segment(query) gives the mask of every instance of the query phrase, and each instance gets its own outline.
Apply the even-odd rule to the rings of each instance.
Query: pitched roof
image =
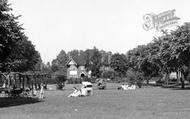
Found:
[[[68,66],[73,65],[77,65],[77,64],[71,57],[66,64],[67,66],[70,65]]]

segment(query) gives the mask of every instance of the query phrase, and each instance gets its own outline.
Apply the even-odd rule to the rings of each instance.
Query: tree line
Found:
[[[161,31],[162,35],[159,37],[154,37],[152,41],[145,45],[140,45],[130,50],[125,54],[116,53],[108,52],[102,50],[98,50],[95,46],[93,49],[88,49],[84,51],[82,50],[73,50],[67,53],[63,50],[59,53],[57,57],[52,62],[51,68],[53,72],[61,70],[66,73],[66,68],[65,64],[71,56],[79,65],[84,65],[87,69],[92,71],[92,76],[97,77],[107,77],[111,78],[120,77],[119,81],[120,80],[125,77],[131,78],[131,80],[136,81],[142,80],[147,82],[153,77],[161,77],[165,76],[165,80],[168,80],[169,75],[172,71],[177,73],[178,82],[182,84],[182,89],[184,86],[184,81],[189,79],[188,78],[190,63],[190,23],[185,23],[182,25],[177,27],[177,29],[172,31]],[[103,69],[107,68],[107,70]]]
[[[149,43],[145,45],[140,45],[133,49],[129,50],[126,54],[114,53],[100,50],[95,47],[91,49],[81,50],[73,50],[66,53],[63,49],[51,63],[43,64],[39,52],[35,48],[35,47],[25,34],[22,26],[18,20],[20,16],[16,16],[11,13],[12,10],[7,0],[0,0],[0,65],[0,72],[9,72],[11,71],[22,72],[30,70],[41,70],[47,71],[51,73],[59,72],[60,73],[66,74],[66,64],[69,58],[73,58],[77,63],[78,65],[82,65],[86,67],[87,71],[92,71],[92,77],[101,77],[115,79],[113,78],[119,77],[118,80],[128,77],[127,78],[134,81],[145,80],[148,82],[153,77],[161,77],[165,76],[165,79],[168,80],[169,75],[172,71],[177,73],[178,82],[181,83],[181,87],[184,88],[184,81],[188,80],[190,63],[190,23],[185,23],[182,25],[177,27],[177,29],[172,31],[162,31],[162,36],[155,38]]]
[[[52,72],[62,71],[60,73],[67,75],[66,74],[67,67],[66,64],[71,57],[75,62],[76,62],[78,66],[85,66],[87,71],[92,71],[92,76],[97,77],[101,77],[101,73],[100,68],[103,66],[108,67],[110,63],[111,59],[112,52],[108,52],[101,50],[101,51],[94,47],[95,48],[84,50],[86,51],[80,50],[73,50],[66,53],[64,50],[60,51],[61,52],[57,55],[56,59],[53,60],[51,64],[52,64],[51,67]]]
[[[142,45],[129,51],[128,51],[127,55],[128,65],[131,68],[135,71],[140,73],[145,77],[147,81],[151,79],[151,77],[157,76],[161,76],[165,75],[165,80],[168,80],[168,77],[171,72],[176,72],[177,74],[178,81],[182,83],[182,88],[184,88],[184,80],[188,80],[189,69],[190,63],[190,23],[184,23],[184,25],[178,26],[177,29],[169,32],[167,31],[162,31],[162,35],[158,38],[154,38],[152,42],[151,42],[146,45]]]

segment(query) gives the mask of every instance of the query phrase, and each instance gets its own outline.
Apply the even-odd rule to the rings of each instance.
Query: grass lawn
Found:
[[[50,91],[46,91],[46,97],[45,101],[40,102],[32,100],[28,100],[28,102],[21,100],[23,104],[19,104],[16,100],[13,106],[10,103],[6,105],[1,105],[0,110],[0,119],[190,119],[190,90],[176,90],[160,88],[145,88],[127,91],[117,90],[117,84],[109,84],[107,90],[100,90],[94,89],[94,95],[90,97],[84,97],[70,98],[66,97],[73,91],[71,89],[73,85],[67,85],[66,90],[62,91],[58,91],[54,90]],[[6,103],[1,101],[4,99],[0,99],[1,103]]]

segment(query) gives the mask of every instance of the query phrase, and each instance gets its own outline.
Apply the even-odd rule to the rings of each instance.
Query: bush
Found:
[[[136,72],[132,70],[128,70],[126,74],[128,81],[132,84],[136,84],[140,89],[142,87],[144,79],[145,79],[141,73],[140,72]]]
[[[57,75],[55,79],[56,79],[56,85],[57,89],[62,90],[65,86],[65,81],[67,80],[65,75]]]

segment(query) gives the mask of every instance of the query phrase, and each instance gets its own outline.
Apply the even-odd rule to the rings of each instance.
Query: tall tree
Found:
[[[91,62],[91,68],[92,74],[91,75],[95,77],[100,77],[101,75],[100,66],[101,68],[101,60],[102,56],[99,50],[95,48],[93,49],[94,51],[93,55],[90,60]]]
[[[172,33],[165,34],[161,37],[158,39],[162,41],[160,53],[161,60],[165,67],[163,70],[166,70],[166,72],[170,72],[173,71],[177,72],[180,71],[182,75],[181,81],[182,87],[183,89],[184,87],[184,78],[185,69],[188,67],[190,67],[190,23],[185,23],[184,25],[180,26],[174,31],[170,32]]]
[[[60,72],[66,74],[67,67],[66,66],[67,61],[68,63],[69,57],[64,50],[61,50],[57,57],[55,57],[57,58],[52,61],[52,65],[51,68],[53,72],[59,71]]]
[[[154,76],[157,76],[159,73],[159,68],[153,60],[152,61],[153,57],[154,51],[156,51],[153,43],[148,43],[150,44],[144,45],[138,46],[138,47],[131,50],[127,53],[128,66],[133,69],[132,72],[133,70],[135,74],[141,74],[141,76],[143,76],[144,81],[146,79],[148,85],[150,79]]]
[[[85,66],[86,61],[85,60],[85,54],[86,56],[85,51],[81,50],[79,51],[78,60],[78,64],[84,66]]]
[[[0,70],[3,71],[14,71],[16,70],[21,71],[34,69],[35,65],[37,62],[40,56],[38,52],[35,49],[35,48],[25,35],[23,31],[22,25],[19,24],[18,20],[19,16],[15,16],[9,12],[13,9],[10,8],[7,0],[0,0],[0,40],[1,38],[0,43]],[[27,51],[26,49],[27,47]]]
[[[114,53],[111,59],[111,64],[110,64],[112,68],[112,70],[113,68],[116,73],[117,71],[118,76],[123,77],[126,75],[126,72],[128,68],[126,56],[123,54],[116,53],[115,55]]]
[[[13,48],[13,50],[10,55],[8,59],[10,61],[7,61],[12,63],[8,64],[12,67],[12,71],[21,71],[34,70],[36,65],[41,58],[40,59],[40,54],[36,51],[34,46],[31,42],[31,40],[30,42],[26,36],[25,38],[20,41],[17,42],[16,45],[17,43],[16,47]]]
[[[110,52],[106,52],[102,50],[101,52],[102,56],[102,60],[101,61],[103,66],[107,66],[106,67],[110,66],[111,59],[112,53]]]
[[[85,50],[84,54],[85,52],[85,59],[84,57],[85,61],[85,66],[88,71],[89,71],[93,68],[91,67],[92,65],[92,61],[91,60],[94,53],[94,50],[92,49],[89,49]],[[95,48],[94,47],[94,49],[95,49]]]

